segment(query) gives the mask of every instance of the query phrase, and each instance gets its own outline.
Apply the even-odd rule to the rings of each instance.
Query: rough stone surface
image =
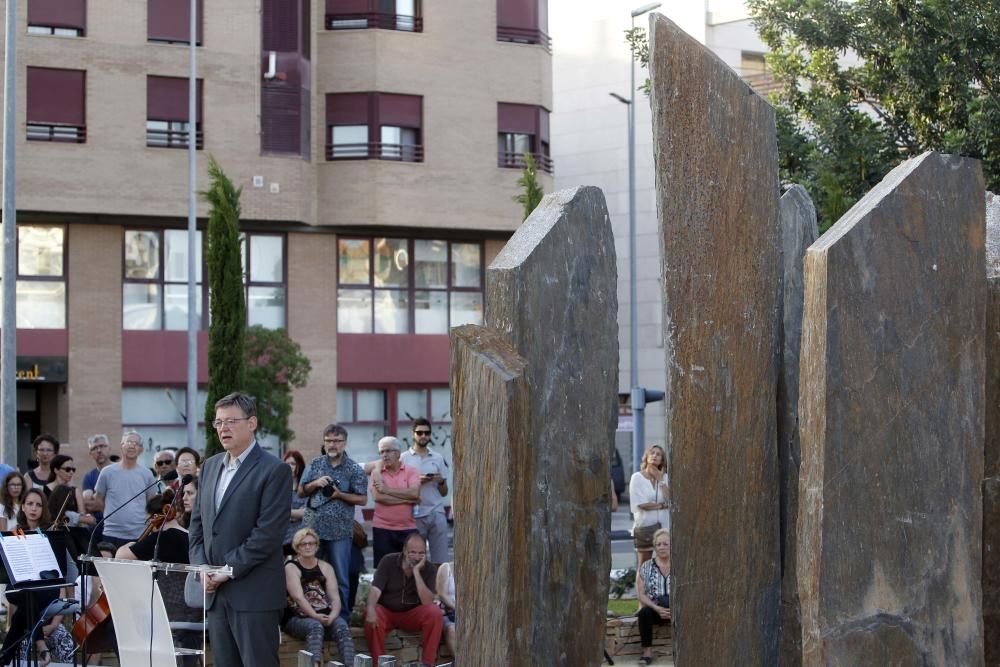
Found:
[[[674,647],[678,665],[774,665],[778,662],[780,631],[779,482],[776,440],[776,389],[778,372],[781,262],[777,205],[779,191],[774,110],[717,57],[661,15],[651,17],[650,72],[657,199],[663,266],[664,337],[667,356],[666,428],[671,486]]]
[[[499,664],[562,666],[599,665],[602,655],[610,557],[609,484],[611,447],[617,422],[618,358],[615,244],[603,195],[598,188],[583,187],[547,195],[486,270],[486,327],[462,327],[452,331],[452,399],[458,526],[454,535],[460,622],[458,664],[491,667]]]
[[[985,442],[985,477],[983,487],[983,583],[984,646],[986,665],[1000,664],[1000,197],[986,192],[986,262],[988,289],[986,343],[986,403]]]
[[[800,374],[801,463],[797,561],[805,665],[983,665],[981,574],[985,309],[983,181],[978,161],[928,152],[897,167],[808,250],[805,261],[805,303]]]
[[[800,348],[804,294],[803,261],[806,250],[819,236],[816,211],[811,199],[802,185],[792,185],[779,199],[779,217],[783,265],[782,356],[777,388],[777,435],[780,478],[781,578],[781,665],[796,665],[801,663],[801,632],[795,563],[800,453],[798,409]]]

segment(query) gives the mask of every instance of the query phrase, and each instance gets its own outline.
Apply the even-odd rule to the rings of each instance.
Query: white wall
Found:
[[[623,34],[631,25],[630,10],[645,3],[640,0],[549,0],[549,22],[553,44],[553,107],[551,121],[552,154],[555,162],[555,189],[594,184],[604,190],[614,231],[618,266],[619,334],[620,355],[619,392],[629,392],[629,277],[627,139],[627,106],[608,95],[612,92],[629,97],[630,53]],[[654,188],[650,106],[642,92],[636,92],[637,335],[640,386],[663,390],[665,381],[660,274],[660,252]],[[760,52],[764,50],[748,20],[729,21],[746,15],[741,3],[736,0],[680,2],[665,1],[659,10],[716,52],[731,66],[739,68],[741,50]],[[650,404],[646,411],[646,443],[663,442],[665,428],[663,402]],[[629,468],[629,436],[619,435],[619,450]],[[646,71],[636,66],[637,86],[648,77]],[[710,27],[707,21],[710,15],[727,21]],[[648,15],[636,18],[636,25],[648,27]]]

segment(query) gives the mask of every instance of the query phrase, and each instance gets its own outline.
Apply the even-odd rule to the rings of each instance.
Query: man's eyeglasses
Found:
[[[346,443],[348,441],[347,440],[343,438],[340,438],[336,439],[325,439],[322,441],[326,444]]]
[[[228,418],[224,420],[217,419],[212,422],[213,427],[217,430],[221,429],[224,426],[228,428],[232,428],[237,422],[241,421],[245,421],[249,419],[249,417],[244,418]]]
[[[173,462],[169,460],[163,460],[159,461],[156,461],[155,464],[157,466],[164,466],[168,465]]]
[[[429,436],[431,435],[431,431],[429,430],[414,430],[414,434],[417,436]]]

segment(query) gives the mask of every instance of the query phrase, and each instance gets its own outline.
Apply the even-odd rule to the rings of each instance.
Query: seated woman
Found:
[[[653,536],[654,557],[646,561],[640,566],[636,580],[637,592],[641,607],[637,615],[642,651],[642,655],[639,660],[640,664],[648,665],[652,663],[653,624],[665,624],[671,617],[669,596],[670,584],[670,536],[668,530],[660,529]]]
[[[32,592],[11,591],[6,594],[11,605],[10,626],[0,651],[0,664],[7,665],[15,658],[19,644],[51,602],[59,597],[59,589]],[[35,645],[39,665],[48,665],[54,657],[58,662],[71,659],[75,647],[68,632],[62,624],[63,615],[56,615],[44,622],[31,638]],[[32,488],[27,491],[23,497],[18,515],[18,528],[25,531],[48,528],[51,523],[46,496],[41,488]],[[36,618],[28,618],[28,605]],[[28,594],[31,598],[29,606]]]
[[[440,565],[438,570],[436,584],[437,593],[444,610],[443,626],[446,642],[452,657],[456,656],[456,645],[457,641],[455,622],[456,598],[455,589],[454,562],[448,562]]]
[[[288,603],[284,628],[287,633],[306,642],[306,648],[313,656],[314,664],[322,664],[324,638],[336,640],[340,654],[340,661],[347,665],[354,664],[354,647],[351,632],[345,620],[340,617],[340,595],[336,576],[330,564],[317,558],[316,554],[319,547],[319,535],[311,528],[302,528],[295,533],[292,540],[292,547],[295,554],[285,565],[286,585],[288,593]]]
[[[129,560],[153,560],[154,552],[160,562],[189,563],[188,547],[189,539],[187,528],[198,492],[198,478],[196,477],[182,488],[182,511],[161,526],[159,531],[153,531],[138,541],[129,543],[119,548],[115,558]],[[169,621],[201,622],[200,611],[187,606],[184,600],[184,586],[186,575],[181,572],[170,572],[160,578],[160,588]],[[201,648],[202,633],[191,630],[175,630],[173,634],[175,646],[186,648]],[[173,501],[174,492],[168,488],[161,496],[155,496],[146,504],[150,515],[161,514],[164,506]],[[185,656],[182,665],[198,665],[198,656]],[[159,539],[158,552],[156,545],[158,535]]]

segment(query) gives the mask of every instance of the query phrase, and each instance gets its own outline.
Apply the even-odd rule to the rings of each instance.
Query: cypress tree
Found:
[[[236,189],[214,158],[210,156],[208,170],[211,187],[201,195],[211,205],[207,230],[206,255],[211,317],[208,335],[208,349],[207,362],[209,377],[205,415],[206,435],[205,456],[209,456],[223,450],[212,422],[215,417],[214,402],[228,394],[243,389],[245,381],[244,345],[246,326],[246,312],[239,228],[241,188]]]
[[[525,166],[522,171],[522,176],[517,180],[517,185],[522,188],[522,192],[512,198],[523,207],[523,216],[522,221],[526,219],[541,201],[544,195],[544,191],[537,178],[537,171],[536,162],[532,154],[524,153]]]

